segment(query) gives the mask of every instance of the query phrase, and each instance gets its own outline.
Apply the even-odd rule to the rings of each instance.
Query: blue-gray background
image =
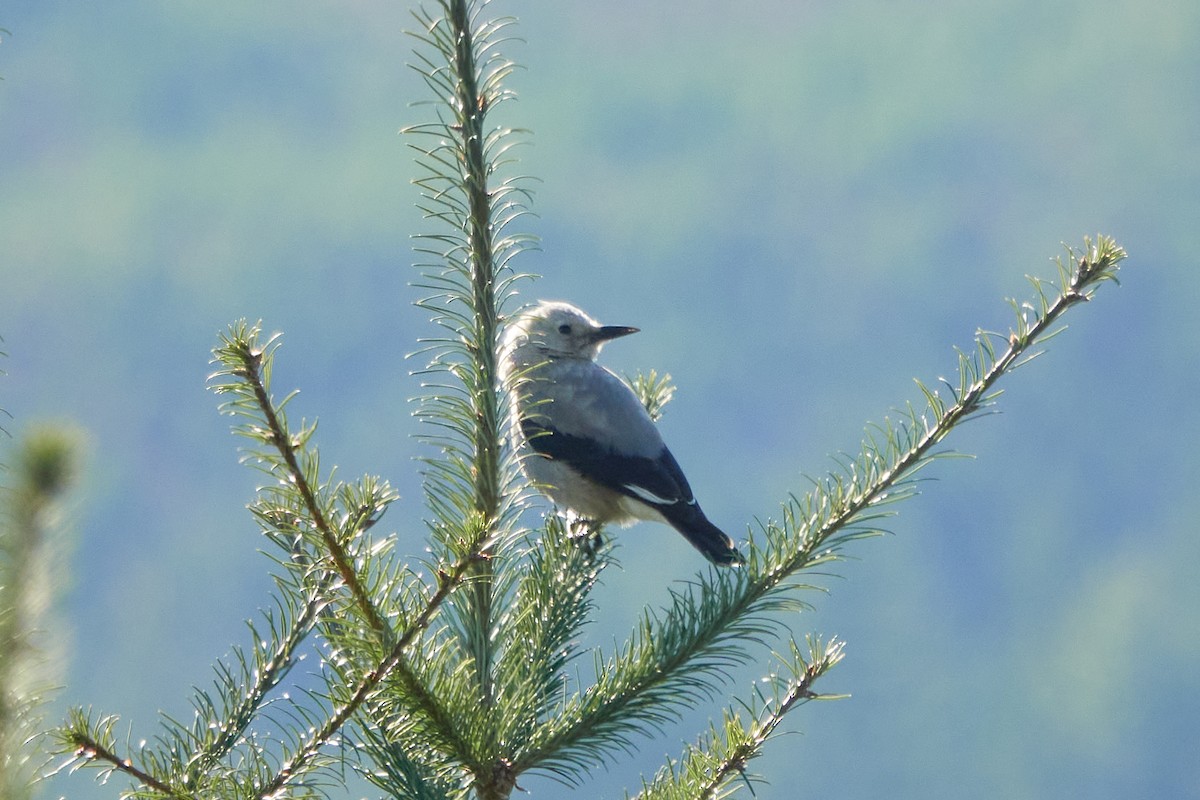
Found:
[[[948,374],[976,328],[1006,326],[1005,295],[1028,296],[1024,273],[1050,275],[1060,244],[1103,230],[1131,251],[1123,283],[1069,314],[1070,330],[1007,382],[1000,415],[971,424],[949,443],[980,458],[936,465],[921,497],[904,505],[891,537],[861,543],[794,627],[847,638],[848,658],[821,686],[854,698],[801,710],[756,768],[773,780],[757,797],[1200,797],[1200,541],[1197,537],[1197,247],[1200,237],[1200,5],[1187,1],[764,2],[733,12],[731,4],[495,0],[492,11],[522,18],[509,54],[526,66],[509,83],[521,95],[502,120],[534,130],[518,170],[540,178],[530,230],[544,242],[518,266],[545,276],[527,295],[572,299],[605,320],[644,328],[605,353],[614,368],[669,370],[681,388],[662,426],[711,517],[735,533],[831,466],[830,454],[856,450],[865,423],[918,396],[910,380]],[[269,603],[268,562],[245,506],[259,477],[244,468],[204,380],[217,331],[243,315],[285,332],[276,386],[303,388],[292,412],[319,418],[324,463],[389,477],[404,497],[385,519],[411,554],[423,547],[408,353],[431,327],[415,307],[409,235],[425,229],[414,210],[413,167],[398,128],[428,118],[424,88],[409,69],[408,2],[200,2],[17,0],[0,8],[0,173],[0,329],[8,354],[0,398],[17,432],[35,419],[70,419],[88,431],[86,471],[72,514],[77,537],[64,604],[71,658],[60,700],[123,714],[135,739],[154,735],[157,709],[186,717],[189,687],[209,683],[211,661],[246,636],[241,620]],[[703,565],[669,529],[643,525],[620,533],[622,569],[605,575],[596,640],[621,635],[637,609]],[[531,776],[521,782],[537,797],[620,797],[699,729],[700,715],[650,741],[576,793]],[[54,781],[46,796],[115,797],[80,774]]]

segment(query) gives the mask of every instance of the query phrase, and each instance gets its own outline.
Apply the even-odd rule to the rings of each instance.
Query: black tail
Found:
[[[709,521],[697,504],[685,505],[681,503],[668,508],[672,512],[666,515],[671,525],[711,562],[719,566],[738,566],[746,563],[743,555],[737,550],[732,539]]]

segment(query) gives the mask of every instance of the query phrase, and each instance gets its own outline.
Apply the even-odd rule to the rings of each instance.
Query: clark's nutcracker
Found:
[[[594,361],[603,343],[639,331],[636,327],[602,326],[582,311],[566,303],[544,301],[518,315],[509,325],[504,336],[502,369],[509,392],[522,468],[533,484],[559,506],[590,522],[628,525],[639,519],[668,523],[716,565],[732,565],[745,563],[732,540],[706,518],[681,470],[641,402],[624,381]]]

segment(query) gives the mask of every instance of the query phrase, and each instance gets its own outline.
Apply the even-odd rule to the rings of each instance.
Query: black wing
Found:
[[[745,560],[730,538],[708,520],[697,503],[679,465],[665,446],[656,458],[618,454],[592,439],[563,433],[552,427],[527,418],[521,421],[522,431],[534,451],[540,456],[564,462],[588,480],[636,500],[656,510],[695,547],[714,563],[723,566],[744,564]]]
[[[686,505],[694,503],[694,497],[686,479],[671,453],[664,447],[656,458],[620,454],[592,439],[564,433],[537,420],[526,418],[521,421],[522,432],[535,452],[544,457],[562,461],[593,482],[659,509],[682,503]]]

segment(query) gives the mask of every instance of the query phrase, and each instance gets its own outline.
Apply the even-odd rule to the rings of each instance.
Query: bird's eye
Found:
[[[563,323],[558,328],[559,333],[565,335],[570,335],[572,330],[571,325]]]

